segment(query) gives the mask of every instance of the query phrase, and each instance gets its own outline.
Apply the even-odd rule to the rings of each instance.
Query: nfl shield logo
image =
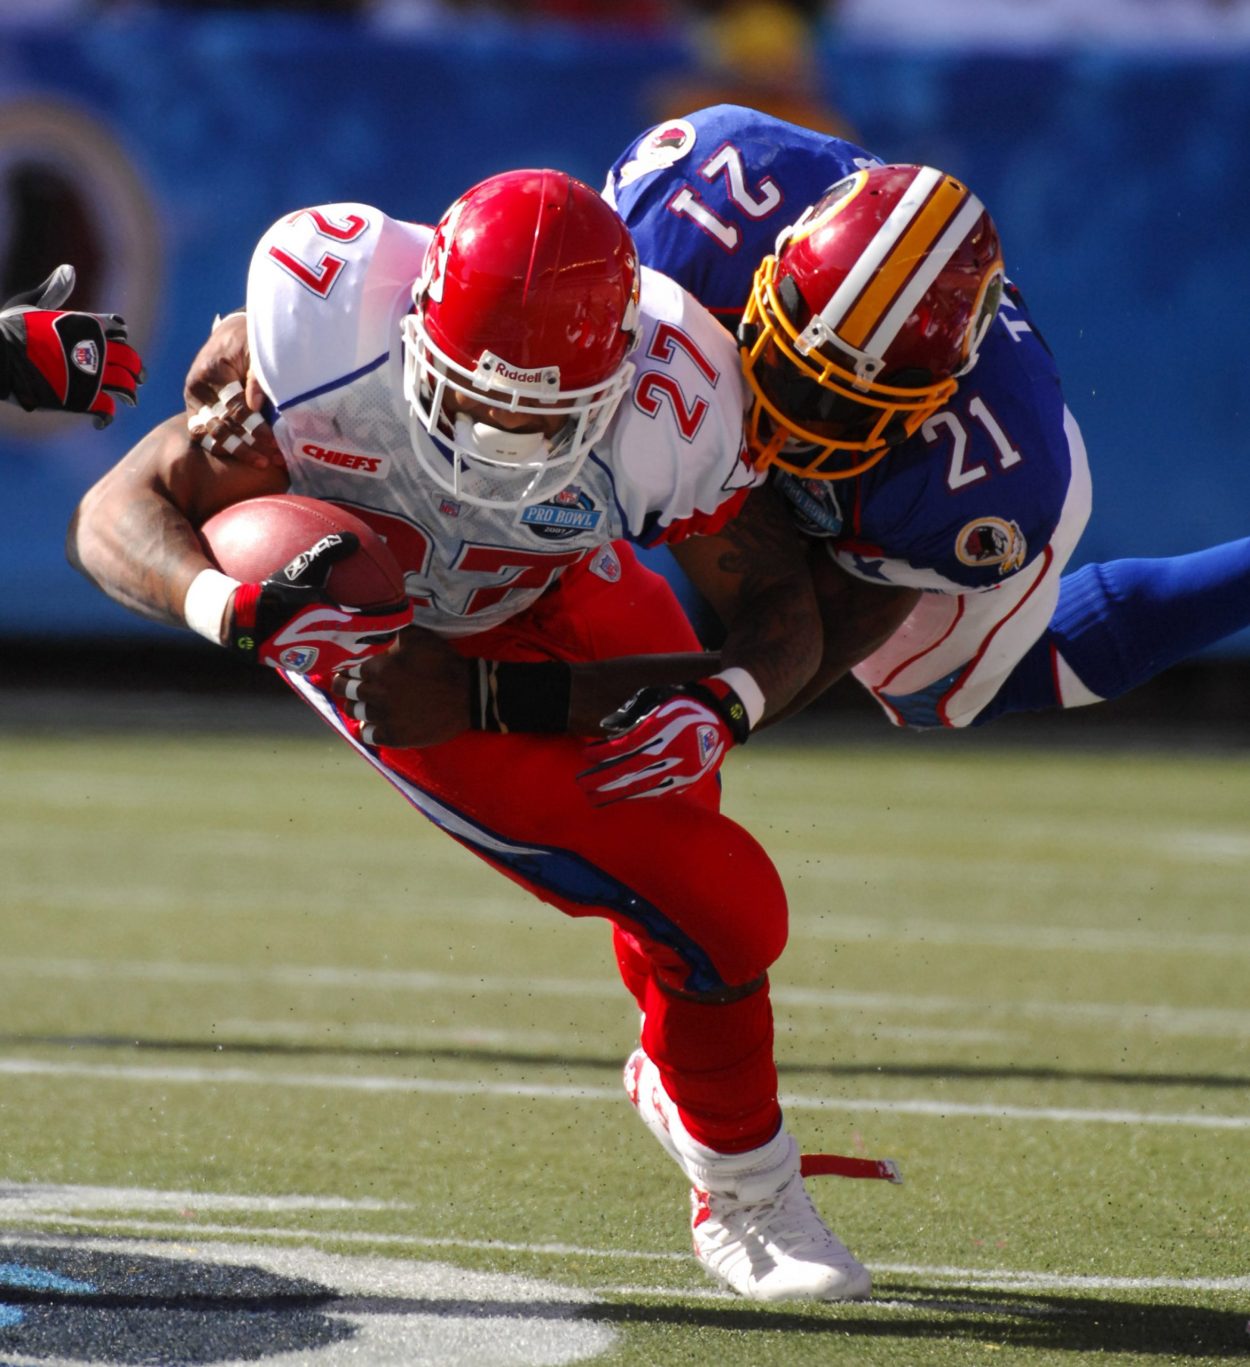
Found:
[[[100,360],[98,348],[93,340],[85,340],[77,343],[74,347],[72,353],[73,364],[82,372],[92,375],[98,373]]]
[[[294,646],[283,651],[280,657],[281,666],[293,673],[303,674],[308,672],[316,662],[319,652],[316,647],[304,647]]]
[[[622,572],[620,562],[614,550],[609,545],[602,548],[590,565],[590,571],[602,580],[612,583],[617,582],[621,577]]]

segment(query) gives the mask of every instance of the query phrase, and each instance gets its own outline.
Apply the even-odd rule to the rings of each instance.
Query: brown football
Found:
[[[342,605],[359,608],[376,608],[402,601],[405,596],[403,572],[383,539],[361,518],[334,503],[294,494],[271,494],[249,499],[223,509],[204,523],[198,531],[207,554],[223,572],[246,583],[265,580],[331,533],[352,532],[359,538],[359,549],[332,566],[325,589],[328,597]]]

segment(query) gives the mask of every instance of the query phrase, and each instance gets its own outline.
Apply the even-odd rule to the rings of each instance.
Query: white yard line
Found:
[[[26,1211],[50,1213],[59,1211],[104,1210],[133,1211],[137,1210],[186,1212],[190,1209],[274,1214],[287,1211],[308,1212],[383,1211],[412,1209],[408,1204],[372,1199],[291,1195],[277,1196],[252,1196],[235,1194],[104,1186],[31,1183],[7,1183],[0,1177],[0,1214]]]
[[[0,960],[0,974],[104,982],[119,980],[224,984],[232,986],[267,985],[323,990],[441,992],[478,995],[489,993],[603,999],[624,990],[613,978],[525,978],[403,970],[282,965],[265,968],[155,960],[131,961],[8,956]],[[1118,1003],[1041,1000],[989,1000],[957,996],[843,991],[777,984],[772,991],[773,1001],[786,1007],[808,1007],[831,1011],[867,1011],[913,1015],[956,1014],[965,1018],[974,1006],[980,1016],[1042,1020],[1066,1026],[1094,1023],[1124,1029],[1145,1027],[1156,1033],[1226,1039],[1250,1036],[1250,1009],[1172,1006],[1164,1003]]]
[[[513,1050],[568,1049],[569,1031],[548,1031],[515,1027],[500,1029],[464,1025],[443,1027],[424,1024],[355,1020],[328,1035],[324,1022],[289,1019],[259,1019],[240,1017],[219,1019],[214,1023],[217,1035],[256,1044],[292,1044],[338,1048],[422,1048],[451,1046],[467,1049],[499,1048]],[[839,1026],[840,1034],[885,1039],[954,1043],[983,1043],[1008,1041],[1019,1034],[1013,1030],[909,1025],[887,1026],[874,1021],[862,1023],[847,1022]]]
[[[91,1188],[52,1188],[67,1207],[76,1204],[74,1192],[82,1192],[80,1216],[42,1210],[37,1196],[22,1198],[20,1186],[0,1197],[0,1218],[8,1228],[7,1238],[14,1238],[14,1223],[41,1226],[89,1226],[93,1229],[177,1235],[184,1240],[212,1236],[301,1242],[311,1244],[368,1245],[427,1250],[469,1250],[547,1257],[689,1265],[688,1252],[593,1248],[562,1243],[536,1243],[315,1228],[254,1227],[203,1222],[198,1219],[152,1220],[92,1216]],[[1222,1278],[1121,1277],[908,1263],[873,1263],[872,1270],[878,1276],[911,1278],[969,1289],[1038,1292],[1085,1292],[1166,1290],[1237,1294],[1250,1292],[1250,1276]],[[588,1287],[598,1295],[727,1298],[729,1294],[715,1289],[621,1285]],[[274,1210],[273,1202],[307,1198],[226,1198],[215,1194],[197,1198],[200,1208],[224,1208],[225,1200],[251,1201],[251,1210]],[[131,1191],[136,1208],[162,1208],[164,1197],[182,1194]],[[872,1305],[890,1309],[891,1303],[883,1300]],[[343,1208],[357,1203],[343,1201]]]
[[[0,1059],[0,1076],[59,1077],[144,1084],[284,1087],[318,1090],[511,1098],[560,1101],[615,1101],[621,1096],[620,1088],[567,1084],[505,1083],[449,1078],[426,1078],[354,1073],[294,1073],[232,1066],[206,1067],[73,1062],[11,1057]],[[918,1098],[845,1098],[782,1094],[781,1101],[786,1111],[800,1110],[923,1115],[941,1118],[984,1118],[1039,1123],[1087,1123],[1242,1131],[1250,1130],[1250,1115],[1223,1115],[1206,1112],[1153,1112],[1116,1109],[1009,1105],[995,1102],[969,1103]]]
[[[1047,952],[1070,950],[1079,952],[1188,954],[1217,956],[1250,955],[1250,935],[1235,933],[1125,930],[1059,925],[1029,926],[983,925],[916,918],[907,919],[860,917],[831,913],[827,916],[797,914],[792,921],[794,935],[844,942],[1001,948]]]

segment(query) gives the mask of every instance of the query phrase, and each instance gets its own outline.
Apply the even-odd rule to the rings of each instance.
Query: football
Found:
[[[325,589],[328,596],[344,606],[368,609],[393,604],[405,598],[404,578],[400,566],[382,538],[360,518],[334,503],[298,495],[280,494],[256,497],[227,507],[206,521],[198,531],[206,552],[221,571],[243,582],[263,581],[330,533],[353,532],[359,541],[358,550],[332,566]]]

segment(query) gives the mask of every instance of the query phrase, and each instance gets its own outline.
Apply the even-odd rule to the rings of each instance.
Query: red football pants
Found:
[[[364,749],[355,738],[356,728],[301,681],[291,680],[298,690],[378,767],[421,812],[494,868],[568,916],[602,915],[613,923],[618,966],[644,1014],[643,1041],[693,1137],[722,1152],[743,1151],[768,1141],[780,1125],[768,985],[722,1005],[697,999],[757,981],[782,952],[788,930],[785,894],[774,866],[754,837],[719,811],[719,785],[715,776],[677,794],[592,808],[574,779],[589,763],[584,740],[574,737],[468,732],[446,744],[420,749]],[[595,660],[635,654],[697,650],[699,644],[665,579],[640,565],[629,547],[619,547],[620,579],[604,580],[579,563],[532,607],[500,627],[453,643],[467,655],[510,660]]]

